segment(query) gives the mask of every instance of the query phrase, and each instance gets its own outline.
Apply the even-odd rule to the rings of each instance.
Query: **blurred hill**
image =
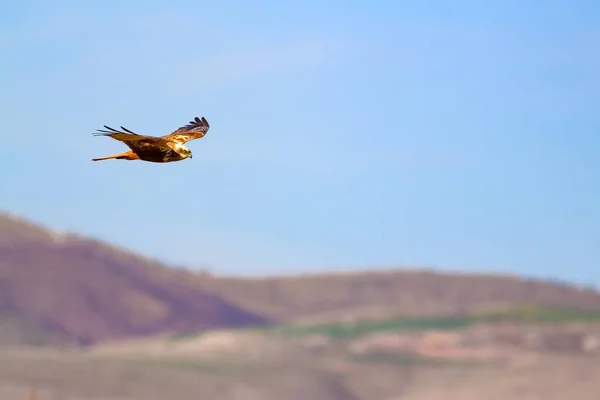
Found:
[[[27,221],[0,213],[0,344],[89,344],[102,340],[159,333],[165,331],[180,331],[267,323],[267,319],[231,303],[217,295],[208,293],[199,286],[187,281],[186,274],[166,267],[158,263],[93,240],[67,235],[60,235]]]
[[[415,270],[405,270],[287,277],[247,278],[220,277],[171,268],[160,263],[98,241],[73,235],[59,234],[24,219],[0,213],[0,344],[89,344],[104,340],[157,334],[163,332],[187,333],[205,329],[269,324],[313,324],[337,321],[376,320],[399,316],[455,316],[500,311],[518,306],[575,309],[600,309],[600,293],[588,288],[581,288],[558,282],[547,282],[508,276],[454,274]]]
[[[505,275],[481,275],[437,272],[422,270],[400,270],[326,274],[285,277],[249,278],[235,278],[208,276],[202,278],[202,286],[219,293],[230,300],[244,305],[249,309],[280,321],[298,323],[309,323],[387,318],[398,315],[411,316],[441,316],[462,315],[511,309],[516,306],[579,309],[600,309],[600,293],[592,288],[580,287],[563,282],[537,280]]]
[[[561,282],[532,280],[514,276],[455,274],[416,270],[384,271],[259,278],[222,277],[172,268],[128,251],[92,239],[58,233],[28,221],[0,213],[0,345],[7,345],[0,352],[0,398],[25,399],[32,388],[38,389],[38,399],[141,399],[188,398],[201,392],[206,398],[235,399],[273,399],[372,400],[449,398],[523,399],[595,399],[600,388],[600,293]],[[61,348],[74,343],[90,345]]]

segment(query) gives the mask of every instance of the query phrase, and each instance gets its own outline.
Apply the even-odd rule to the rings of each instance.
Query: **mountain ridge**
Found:
[[[241,307],[188,282],[185,274],[144,258],[95,240],[72,235],[59,237],[35,224],[3,215],[0,220],[0,316],[23,322],[49,334],[51,343],[61,343],[87,345],[99,341],[171,331],[179,331],[266,324],[270,321],[261,315],[246,311]]]
[[[181,333],[206,329],[227,328],[275,324],[307,324],[324,322],[389,318],[397,315],[414,316],[464,315],[483,311],[528,306],[582,309],[600,309],[600,294],[595,289],[580,287],[564,282],[519,277],[513,274],[474,274],[411,268],[259,277],[241,277],[221,276],[175,268],[123,248],[102,241],[73,234],[58,233],[26,219],[0,211],[0,344],[14,344],[20,340],[26,344],[93,344],[101,341],[159,334],[164,332]]]

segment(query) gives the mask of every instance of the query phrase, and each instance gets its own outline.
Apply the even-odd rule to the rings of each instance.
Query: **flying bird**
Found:
[[[139,160],[158,163],[163,163],[179,161],[192,157],[192,153],[190,149],[184,145],[188,141],[204,137],[209,129],[208,121],[204,118],[196,118],[188,124],[177,129],[170,134],[158,137],[142,135],[133,132],[122,126],[120,131],[104,125],[107,130],[98,130],[92,134],[98,136],[107,136],[124,143],[131,149],[125,152],[98,158],[92,158],[92,161],[97,161],[110,159],[131,160]]]

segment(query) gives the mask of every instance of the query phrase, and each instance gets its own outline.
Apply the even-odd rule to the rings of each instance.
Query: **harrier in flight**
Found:
[[[208,121],[203,117],[201,119],[196,117],[189,124],[181,127],[169,134],[158,137],[142,135],[133,132],[121,126],[122,131],[116,130],[105,125],[104,126],[107,130],[98,130],[92,135],[99,136],[108,136],[124,143],[131,149],[125,152],[98,158],[93,158],[92,161],[112,159],[131,160],[139,160],[160,163],[179,161],[192,157],[192,151],[184,145],[188,141],[204,137],[209,129]]]

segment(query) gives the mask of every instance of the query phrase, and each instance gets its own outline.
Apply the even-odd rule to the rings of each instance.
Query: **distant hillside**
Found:
[[[101,340],[160,333],[165,331],[182,332],[218,327],[234,327],[252,324],[265,324],[267,320],[258,314],[246,311],[214,294],[208,293],[199,286],[189,283],[185,272],[170,269],[157,263],[93,240],[59,235],[29,222],[0,213],[0,344],[89,344]]]
[[[534,307],[577,310],[588,309],[600,310],[600,293],[588,288],[580,288],[563,283],[525,279],[516,276],[455,274],[418,270],[377,271],[289,277],[245,278],[220,277],[169,268],[159,263],[91,239],[61,235],[29,222],[0,213],[0,344],[15,343],[93,343],[100,340],[149,335],[164,332],[187,333],[208,328],[235,327],[273,323],[292,324],[309,324],[357,320],[383,320],[400,316],[452,316],[495,312],[523,307]]]
[[[253,310],[281,321],[315,323],[333,321],[361,319],[385,319],[399,315],[408,316],[448,316],[505,311],[517,307],[529,307],[600,310],[600,293],[590,288],[582,288],[559,282],[537,280],[505,275],[480,275],[436,272],[424,270],[400,270],[298,276],[294,277],[274,277],[250,279],[237,278],[207,277],[202,279],[203,286]]]

